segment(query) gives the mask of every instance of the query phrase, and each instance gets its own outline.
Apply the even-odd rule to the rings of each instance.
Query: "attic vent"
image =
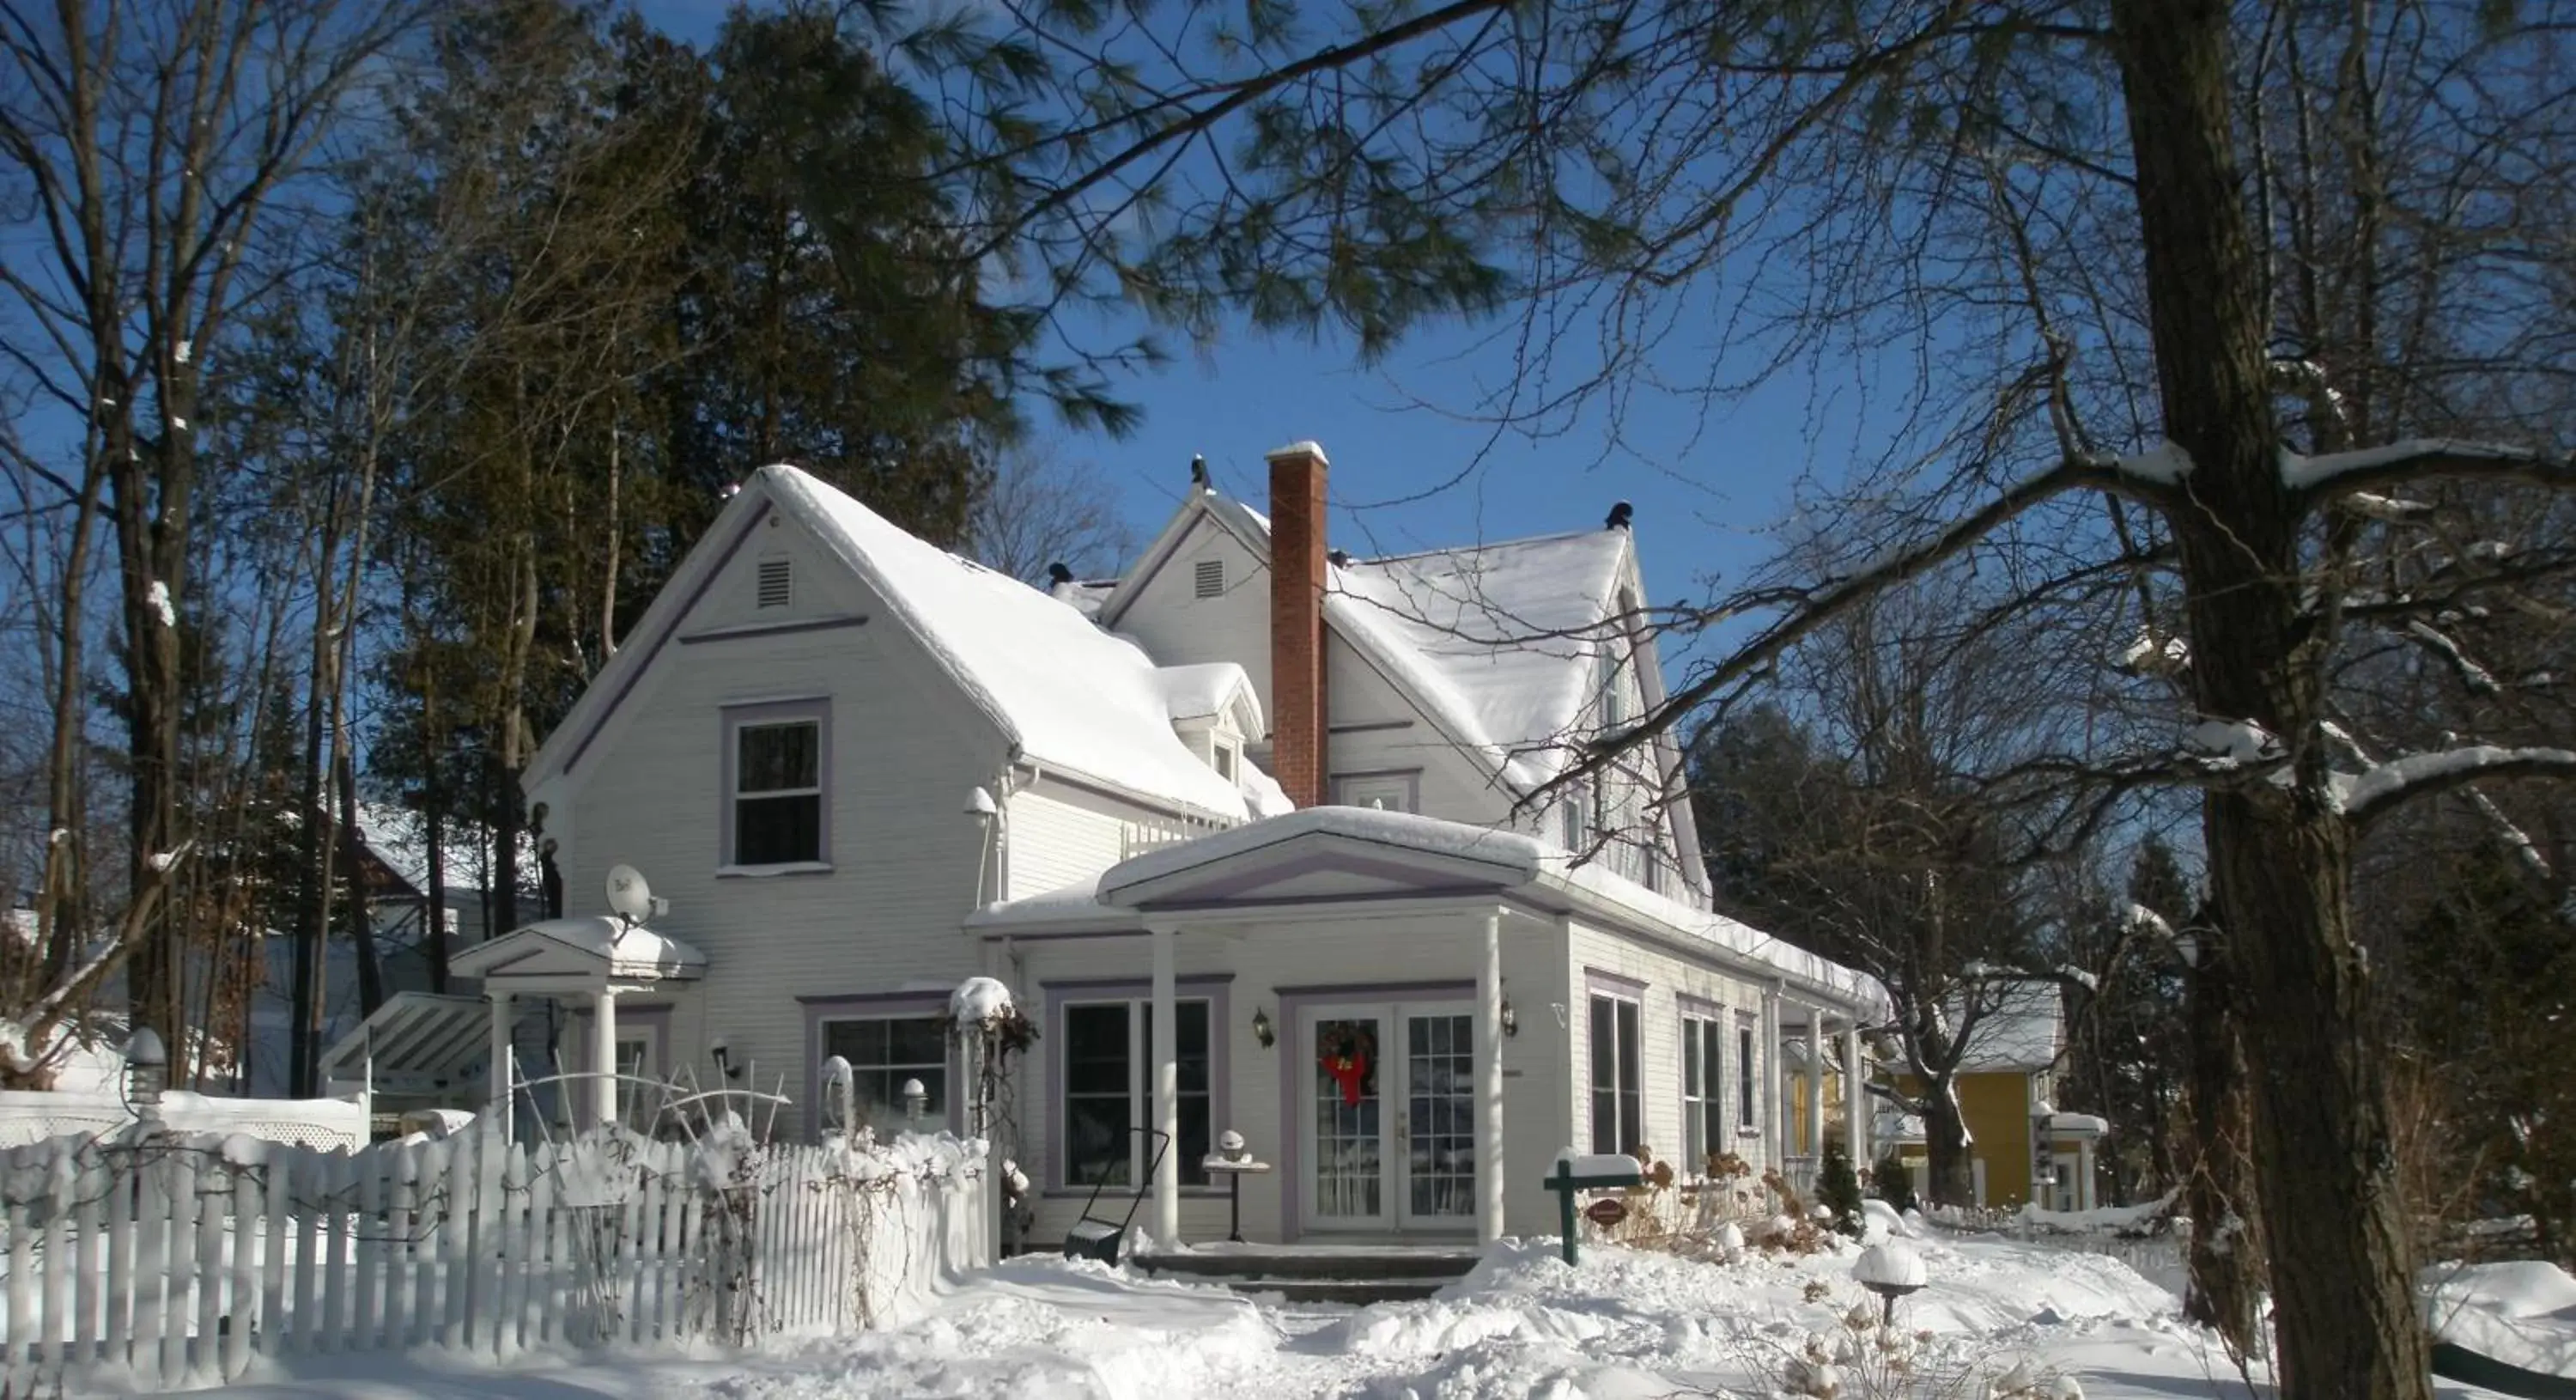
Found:
[[[791,561],[784,558],[772,558],[759,561],[757,584],[757,607],[763,610],[790,606],[792,595]]]
[[[1222,559],[1199,560],[1195,566],[1195,596],[1202,599],[1218,597],[1224,592],[1224,565]]]

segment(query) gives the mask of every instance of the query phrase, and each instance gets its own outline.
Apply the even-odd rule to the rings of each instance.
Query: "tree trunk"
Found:
[[[1966,1126],[1956,1096],[1955,1073],[1945,1073],[1932,1079],[1925,1090],[1923,1115],[1926,1140],[1929,1196],[1931,1203],[1959,1207],[1975,1206],[1974,1178]]]
[[[2131,136],[2153,340],[2166,435],[2188,456],[2187,505],[2174,512],[2192,640],[2192,681],[2204,716],[2255,723],[2292,745],[2304,770],[2289,787],[2262,782],[2210,792],[2202,805],[2215,899],[2225,915],[2253,1086],[2258,1194],[2269,1238],[2280,1351],[2278,1377],[2284,1400],[2430,1400],[2429,1357],[2413,1296],[2410,1244],[2390,1140],[2384,1067],[2367,1018],[2368,980],[2349,928],[2349,829],[2321,797],[2323,746],[2312,743],[2322,695],[2301,598],[2301,503],[2283,483],[2267,376],[2266,316],[2234,158],[2227,72],[2227,7],[2218,0],[2115,0],[2111,14]]]
[[[385,987],[361,856],[362,839],[358,822],[353,759],[346,746],[345,728],[335,740],[334,773],[339,805],[341,841],[348,872],[347,920],[357,965],[361,1017],[372,1016],[385,1002]]]
[[[2211,952],[2190,976],[2186,995],[2192,1049],[2191,1152],[2182,1203],[2190,1225],[2185,1315],[2218,1330],[2238,1356],[2257,1356],[2263,1261],[2253,1176],[2250,1097],[2238,1024],[2229,1002],[2223,960]]]

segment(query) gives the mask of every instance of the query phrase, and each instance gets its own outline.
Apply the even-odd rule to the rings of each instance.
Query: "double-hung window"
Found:
[[[838,1055],[852,1065],[856,1118],[883,1139],[903,1131],[936,1131],[948,1125],[949,1087],[948,1048],[940,1019],[930,1015],[833,1019],[822,1023],[822,1052],[826,1057]],[[919,1119],[914,1121],[903,1091],[906,1082],[918,1080],[926,1094]]]
[[[1139,1129],[1153,1127],[1152,1003],[1142,998],[1068,1003],[1062,1013],[1063,1092],[1060,1105],[1061,1181],[1064,1186],[1131,1186],[1144,1180],[1153,1156],[1150,1134]],[[1175,1002],[1179,1137],[1169,1150],[1178,1155],[1180,1181],[1186,1185],[1206,1185],[1210,1178],[1204,1164],[1212,1145],[1212,1087],[1209,1000],[1183,998]]]
[[[1599,1154],[1633,1154],[1643,1141],[1639,1002],[1619,997],[1596,994],[1590,998],[1590,1041],[1592,1096],[1592,1151]]]
[[[1682,1018],[1684,1146],[1683,1164],[1690,1175],[1707,1173],[1711,1156],[1725,1150],[1724,1077],[1722,1058],[1723,1033],[1720,1021],[1712,1015],[1685,1014]]]
[[[1757,1082],[1755,1061],[1756,1035],[1752,1027],[1739,1027],[1737,1065],[1737,1120],[1740,1130],[1758,1130]]]
[[[725,863],[739,868],[818,864],[825,860],[824,776],[826,768],[824,703],[748,707],[729,716],[727,843]]]

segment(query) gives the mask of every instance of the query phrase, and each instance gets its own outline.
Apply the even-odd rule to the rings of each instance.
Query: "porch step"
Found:
[[[1468,1275],[1480,1258],[1479,1251],[1467,1246],[1278,1246],[1217,1244],[1175,1253],[1152,1253],[1136,1256],[1135,1265],[1149,1274],[1219,1284],[1244,1294],[1277,1296],[1290,1302],[1364,1305],[1377,1302],[1427,1298]]]

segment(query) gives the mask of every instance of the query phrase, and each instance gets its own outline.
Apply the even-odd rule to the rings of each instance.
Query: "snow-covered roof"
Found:
[[[803,520],[881,598],[1025,756],[1084,776],[1223,818],[1243,818],[1249,809],[1237,786],[1200,761],[1174,734],[1159,668],[1134,644],[1103,632],[1078,608],[914,537],[852,498],[798,468],[764,467],[758,475],[779,505]]]
[[[1158,848],[1120,862],[1099,877],[1098,888],[1111,903],[1124,890],[1221,860],[1310,835],[1338,836],[1400,851],[1479,862],[1497,867],[1498,878],[1518,884],[1537,877],[1548,849],[1536,839],[1520,833],[1400,812],[1342,806],[1318,806]]]
[[[1127,917],[1126,892],[1214,863],[1315,835],[1368,843],[1385,851],[1489,866],[1497,889],[1531,888],[1557,908],[1582,908],[1615,925],[1708,945],[1737,966],[1794,980],[1808,988],[1826,992],[1866,1016],[1886,1015],[1885,992],[1873,978],[1791,945],[1735,920],[1684,904],[1526,833],[1402,812],[1320,805],[1175,843],[1124,860],[1098,876],[1026,898],[992,905],[970,917],[969,927],[994,929]]]
[[[561,946],[601,961],[606,976],[613,979],[693,978],[703,974],[708,962],[700,951],[680,940],[607,915],[584,915],[539,921],[456,955],[451,970],[462,977],[489,977],[545,945]]]
[[[1559,773],[1573,752],[1569,741],[1598,684],[1598,656],[1615,629],[1619,588],[1628,568],[1631,536],[1623,529],[1599,530],[1351,562],[1331,570],[1327,614],[1344,625],[1344,635],[1401,676],[1456,739],[1489,755],[1513,784],[1526,790]]]
[[[1526,792],[1563,770],[1594,685],[1600,649],[1617,631],[1617,592],[1633,568],[1633,536],[1625,529],[1603,529],[1341,562],[1328,567],[1324,603],[1327,625],[1420,704],[1435,729],[1485,762],[1504,782]],[[1272,524],[1263,512],[1219,492],[1201,491],[1189,503],[1258,554],[1267,557]],[[1098,607],[1113,626],[1128,600],[1114,597]],[[1181,537],[1187,506],[1156,547],[1171,546]],[[1659,678],[1647,679],[1649,694],[1660,694]]]
[[[1211,719],[1232,710],[1242,732],[1255,738],[1266,732],[1259,703],[1246,670],[1235,662],[1212,662],[1159,667],[1156,674],[1170,720]]]
[[[422,813],[391,804],[362,802],[357,809],[357,826],[361,845],[415,893],[426,895],[429,886],[428,821]],[[451,823],[442,847],[442,874],[448,890],[479,891],[487,888],[492,840],[489,828],[470,823]],[[536,853],[534,838],[523,831],[520,837],[520,867],[522,883],[529,891],[535,888]]]
[[[1103,580],[1078,580],[1052,585],[1049,590],[1049,596],[1074,608],[1086,617],[1095,617],[1118,586],[1118,579]]]
[[[2054,983],[2032,980],[1993,984],[1981,995],[1999,998],[1999,1005],[1981,1018],[1971,1032],[1969,1049],[1960,1065],[1960,1071],[1977,1073],[2046,1070],[2054,1066],[2063,1049],[2062,997]],[[1948,1009],[1952,1025],[1958,1024],[1963,1009],[1955,1004]]]

